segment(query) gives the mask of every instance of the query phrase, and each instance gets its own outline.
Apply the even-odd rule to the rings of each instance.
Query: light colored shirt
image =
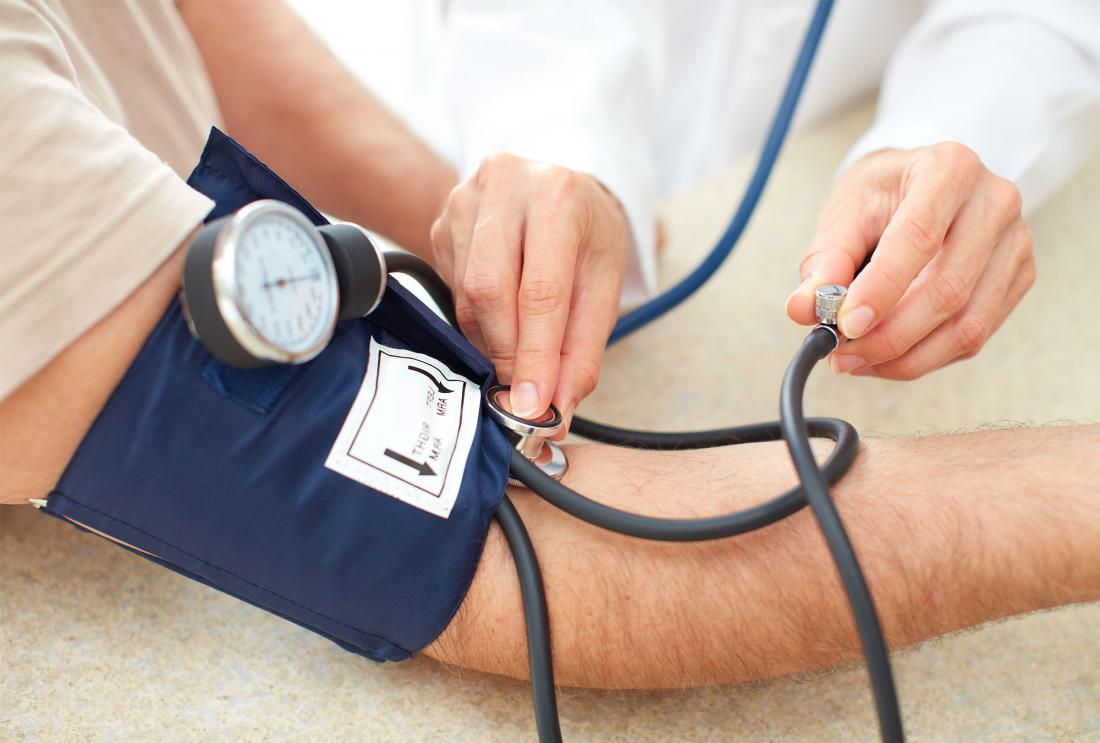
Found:
[[[202,220],[213,204],[183,182],[198,159],[209,127],[221,118],[200,57],[171,0],[0,0],[0,351],[0,400],[130,295]]]
[[[620,199],[635,241],[623,291],[623,305],[634,304],[655,291],[655,211],[657,203],[760,146],[814,7],[814,0],[455,0],[441,3],[443,27],[432,69],[433,86],[414,116],[415,127],[467,177],[490,153],[503,151],[593,174]],[[846,160],[886,147],[912,148],[950,139],[972,147],[992,171],[1017,183],[1029,209],[1051,194],[1086,157],[1100,130],[1100,0],[837,0],[794,124],[820,120],[881,88],[877,119]]]

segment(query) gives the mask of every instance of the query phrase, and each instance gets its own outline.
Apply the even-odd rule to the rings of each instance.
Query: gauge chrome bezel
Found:
[[[277,200],[260,200],[251,203],[234,213],[216,237],[212,257],[212,281],[217,308],[227,328],[243,349],[256,358],[277,363],[301,364],[317,356],[330,342],[336,326],[340,305],[338,284],[334,265],[329,250],[316,226],[296,209]],[[254,223],[273,214],[288,218],[304,228],[320,255],[324,270],[324,281],[332,301],[324,331],[315,343],[303,350],[293,351],[278,345],[263,336],[242,311],[237,301],[235,276],[236,254],[240,241]]]

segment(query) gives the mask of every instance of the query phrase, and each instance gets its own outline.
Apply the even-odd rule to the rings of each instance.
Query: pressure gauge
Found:
[[[318,355],[331,339],[340,310],[339,284],[332,254],[320,231],[300,211],[278,201],[264,200],[252,203],[229,216],[210,223],[196,237],[188,253],[183,273],[182,304],[190,329],[214,355],[235,366],[250,367],[273,363],[302,363]]]

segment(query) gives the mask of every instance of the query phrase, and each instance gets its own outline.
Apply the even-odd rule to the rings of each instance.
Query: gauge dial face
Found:
[[[329,339],[338,309],[338,297],[331,257],[312,228],[278,209],[267,209],[243,224],[233,252],[232,290],[235,304],[243,320],[265,341],[289,357],[312,355]]]

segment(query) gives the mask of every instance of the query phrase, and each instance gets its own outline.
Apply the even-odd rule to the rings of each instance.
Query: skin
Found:
[[[955,361],[974,357],[1034,283],[1036,273],[1031,234],[1021,215],[1021,196],[1014,184],[991,173],[968,147],[948,142],[910,150],[886,150],[870,154],[853,164],[839,179],[819,219],[816,233],[800,264],[802,283],[787,302],[787,314],[798,323],[814,325],[813,290],[826,283],[850,286],[838,321],[848,340],[831,360],[834,371],[899,380],[912,380]]]
[[[436,263],[453,288],[457,317],[464,334],[489,356],[503,382],[512,384],[511,406],[517,415],[534,418],[554,402],[569,423],[574,407],[596,387],[607,339],[617,318],[628,243],[628,231],[620,204],[593,177],[570,170],[503,154],[484,159],[476,174],[453,190],[431,233]]]
[[[1095,485],[1100,473],[1100,426],[1072,428],[1020,429],[951,436],[868,441],[833,495],[864,570],[891,649],[1015,614],[1100,598],[1100,502]],[[525,490],[509,489],[537,550],[547,592],[556,680],[563,685],[609,688],[666,688],[746,681],[826,668],[861,658],[859,643],[840,581],[811,512],[806,508],[776,525],[735,538],[695,544],[666,544],[620,536],[571,518]],[[781,442],[688,452],[655,453],[593,445],[571,447],[567,485],[615,507],[663,517],[709,516],[759,503],[793,484],[789,458]],[[426,654],[448,663],[520,678],[528,677],[522,606],[515,570],[502,533],[494,523],[474,583],[459,614]]]
[[[851,287],[839,323],[849,341],[830,361],[835,371],[901,380],[914,379],[954,361],[974,356],[1035,281],[1031,234],[1022,218],[1020,193],[1012,183],[991,173],[969,148],[948,142],[911,150],[882,150],[859,159],[837,181],[800,268],[802,283],[787,302],[787,314],[799,324],[814,325],[813,290],[832,282]],[[628,235],[622,210],[590,176],[506,155],[488,157],[477,174],[454,190],[431,234],[437,261],[453,285],[462,329],[494,362],[503,380],[512,383],[512,408],[520,415],[535,417],[552,402],[570,418],[575,405],[594,389],[608,336],[616,318]],[[867,258],[873,258],[857,278],[855,274]]]
[[[289,8],[278,2],[235,2],[224,0],[186,0],[177,6],[204,59],[228,132],[324,211],[381,233],[425,258],[430,260],[429,229],[457,178],[454,172],[400,122],[352,74]]]
[[[30,498],[43,498],[51,490],[88,429],[178,290],[183,251],[178,249],[147,281],[108,316],[94,326],[0,403],[0,504],[23,504]]]

